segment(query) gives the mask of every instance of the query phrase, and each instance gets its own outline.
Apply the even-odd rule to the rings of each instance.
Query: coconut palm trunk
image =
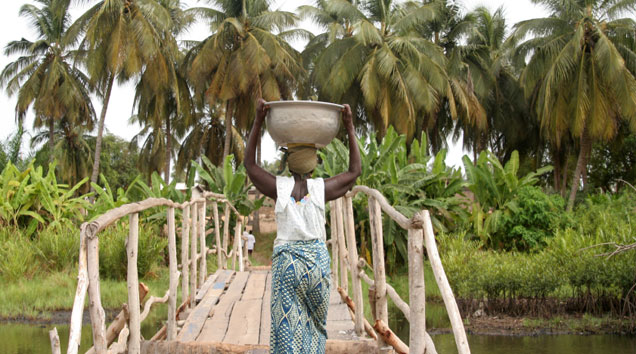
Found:
[[[225,159],[228,155],[231,147],[232,125],[232,101],[228,99],[226,103],[225,122],[225,127],[226,131],[223,154],[223,162]]]
[[[48,156],[49,163],[53,162],[54,158],[55,140],[54,142],[55,136],[55,123],[54,119],[50,118],[49,121],[49,133],[48,131],[49,137],[48,145],[49,147],[49,158]]]
[[[166,184],[170,184],[170,179],[171,157],[172,146],[171,135],[171,124],[169,116],[166,120],[166,150],[165,173],[165,177],[164,177]]]
[[[97,179],[99,174],[100,158],[102,147],[103,133],[105,121],[106,114],[114,80],[114,76],[111,72],[108,79],[107,86],[103,102],[103,106],[101,111],[96,140],[95,152],[92,172],[91,179],[91,192],[95,191],[92,183],[97,183]],[[94,199],[94,197],[91,197],[91,203]]]
[[[586,169],[587,163],[591,150],[592,142],[589,135],[587,126],[585,127],[583,132],[580,138],[580,149],[576,167],[573,176],[567,207],[567,211],[571,211],[573,208],[577,190],[578,190],[580,184],[580,180],[583,173],[584,169]]]

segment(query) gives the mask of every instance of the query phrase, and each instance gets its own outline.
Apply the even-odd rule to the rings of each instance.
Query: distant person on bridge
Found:
[[[347,104],[343,111],[343,122],[348,134],[350,163],[348,171],[326,179],[310,178],[317,164],[317,148],[299,143],[289,147],[286,160],[292,177],[274,176],[255,163],[256,146],[268,108],[261,98],[257,102],[256,115],[246,148],[244,163],[251,181],[260,192],[276,201],[275,210],[277,225],[277,232],[272,259],[272,283],[270,353],[325,353],[326,323],[330,291],[330,258],[326,247],[325,214],[325,202],[337,199],[351,189],[361,172],[361,162],[353,125],[351,109]]]

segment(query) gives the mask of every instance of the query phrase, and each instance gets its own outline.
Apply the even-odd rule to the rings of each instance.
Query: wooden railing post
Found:
[[[191,224],[190,255],[190,280],[191,300],[192,298],[191,306],[193,307],[197,305],[194,303],[194,299],[197,293],[197,255],[198,257],[197,248],[197,242],[198,244],[197,235],[198,228],[197,224],[198,220],[197,204],[195,201],[191,206]]]
[[[408,229],[408,273],[409,287],[410,331],[409,335],[410,341],[410,351],[414,353],[425,353],[427,348],[425,338],[426,334],[425,299],[424,267],[423,262],[423,233],[421,229]]]
[[[139,213],[134,213],[129,215],[129,233],[126,246],[128,258],[127,269],[128,302],[129,310],[129,319],[128,324],[129,330],[128,349],[128,353],[137,354],[140,352],[140,342],[141,338],[140,327],[140,310],[139,287],[137,261],[138,247],[138,235]]]
[[[451,288],[444,271],[440,256],[437,250],[431,219],[428,211],[424,210],[422,214],[424,223],[424,239],[429,260],[444,302],[451,324],[457,348],[459,354],[470,354],[470,350],[467,339],[462,319]]]
[[[222,248],[224,253],[224,259],[225,263],[223,265],[223,269],[227,269],[227,258],[225,258],[225,255],[227,255],[228,249],[229,237],[230,231],[229,226],[230,228],[230,220],[231,216],[230,213],[230,209],[228,203],[226,202],[224,206],[224,225],[223,232],[224,230],[223,239],[223,244]]]
[[[91,321],[94,347],[97,354],[101,354],[106,353],[107,348],[105,334],[105,313],[101,303],[99,272],[99,241],[96,234],[90,233],[87,237],[87,253],[89,285],[88,291],[89,293],[89,306]]]
[[[218,211],[218,205],[216,201],[212,202],[213,215],[214,219],[215,237],[217,254],[217,265],[218,269],[224,269],[223,263],[224,264],[225,256],[222,251],[220,233],[220,227]]]
[[[78,277],[78,282],[75,297],[71,314],[71,320],[69,332],[69,343],[67,351],[67,354],[77,354],[81,340],[82,314],[83,316],[85,299],[89,283],[87,267],[87,239],[85,231],[87,224],[83,224],[80,229],[80,245],[79,254]]]
[[[199,279],[198,283],[201,287],[204,284],[207,277],[207,257],[206,234],[205,228],[206,222],[206,202],[204,201],[199,203],[198,210],[198,217],[199,221],[198,225],[199,229],[198,230],[200,247],[200,260]]]
[[[330,201],[330,214],[331,236],[330,240],[331,248],[331,253],[332,258],[331,269],[333,282],[334,282],[336,287],[340,286],[339,271],[338,263],[339,257],[339,249],[337,225],[337,220],[336,213],[337,213],[335,201]]]
[[[175,212],[174,208],[168,208],[167,212],[168,226],[168,242],[169,264],[169,296],[168,309],[167,332],[167,340],[174,340],[177,332],[176,323],[176,302],[177,298],[178,276],[177,263],[176,246],[175,223]]]
[[[181,250],[181,260],[182,282],[182,297],[184,302],[190,295],[189,286],[189,244],[190,216],[190,207],[186,205],[183,209],[182,218]]]
[[[382,217],[380,205],[375,198],[369,197],[368,201],[372,243],[373,250],[372,254],[375,284],[375,291],[376,315],[378,320],[388,323],[388,307],[386,285],[385,265],[384,256],[384,246],[382,224]],[[383,348],[386,344],[381,336],[378,336],[378,347]]]
[[[236,270],[236,261],[238,256],[238,261],[239,271],[243,272],[244,270],[243,257],[241,244],[242,230],[242,217],[239,215],[237,215],[237,221],[235,230],[234,243],[234,253],[232,258],[233,266],[234,270]]]
[[[343,221],[343,200],[344,199],[340,198],[335,201],[336,211],[336,222],[337,228],[339,257],[340,273],[340,286],[348,293],[348,271],[345,260],[347,256],[347,251],[345,243],[345,239]]]
[[[348,250],[349,262],[349,268],[351,275],[351,279],[353,291],[353,298],[356,306],[355,317],[355,330],[357,335],[361,337],[364,332],[364,310],[361,280],[358,273],[358,269],[357,265],[358,255],[355,231],[355,222],[353,213],[352,198],[350,197],[344,197],[345,220],[346,242],[346,246]]]

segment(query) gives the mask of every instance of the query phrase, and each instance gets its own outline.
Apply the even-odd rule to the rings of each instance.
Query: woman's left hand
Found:
[[[343,123],[344,123],[346,127],[353,126],[352,116],[352,112],[350,107],[348,104],[344,104],[343,113]]]

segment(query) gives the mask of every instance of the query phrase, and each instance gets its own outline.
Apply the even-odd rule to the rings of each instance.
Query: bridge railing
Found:
[[[423,209],[410,220],[393,208],[379,191],[363,186],[355,186],[347,195],[330,203],[331,238],[330,243],[332,251],[332,273],[340,294],[349,306],[357,334],[362,336],[365,331],[372,337],[377,339],[379,348],[384,348],[390,345],[399,353],[405,352],[416,353],[436,353],[434,344],[426,330],[425,315],[425,291],[423,255],[425,249],[449,316],[459,354],[469,354],[470,352],[463,323],[452,291],[443,268],[436,244],[429,212]],[[383,232],[382,225],[382,211],[408,232],[408,263],[409,303],[402,300],[392,286],[386,282]],[[358,256],[356,244],[355,225],[352,200],[357,193],[364,193],[368,198],[368,205],[370,233],[372,244],[373,279],[369,278],[365,272],[366,260]],[[404,314],[410,325],[410,347],[405,345],[388,327],[388,296]],[[373,326],[364,318],[362,286],[362,279],[370,285],[368,297],[374,322]],[[351,277],[353,300],[348,295],[348,276]]]
[[[176,337],[177,327],[176,318],[180,309],[194,305],[197,290],[203,286],[207,277],[207,254],[217,253],[218,269],[225,269],[228,261],[232,257],[232,268],[242,271],[249,262],[240,245],[244,218],[223,195],[205,191],[202,195],[183,203],[176,203],[170,200],[161,198],[150,198],[143,201],[124,205],[106,212],[89,223],[84,223],[80,229],[80,244],[78,282],[71,317],[68,354],[77,354],[81,338],[82,316],[87,291],[89,296],[89,306],[94,346],[87,352],[92,353],[107,353],[109,347],[119,334],[118,342],[112,344],[111,349],[126,350],[130,353],[140,353],[140,324],[147,315],[151,305],[158,302],[168,302],[167,325],[152,339],[166,338],[171,341]],[[146,302],[143,313],[140,313],[140,287],[137,270],[139,213],[155,207],[166,207],[168,234],[169,288],[165,296],[159,299],[152,297]],[[105,313],[101,302],[99,264],[99,233],[125,216],[129,216],[129,234],[126,240],[128,301],[121,313],[109,327],[107,332],[105,325]],[[181,263],[177,261],[175,209],[181,209]],[[233,246],[228,254],[230,234],[230,221],[232,212],[236,217]],[[209,249],[206,244],[206,235],[213,230],[215,234],[215,246]],[[207,209],[211,209],[214,227],[206,232]],[[176,305],[180,275],[183,304],[178,309]],[[219,204],[224,204],[223,229],[223,236],[221,239],[221,221],[219,217]],[[142,284],[141,291],[145,293],[146,289]],[[54,351],[60,346],[51,345]]]

